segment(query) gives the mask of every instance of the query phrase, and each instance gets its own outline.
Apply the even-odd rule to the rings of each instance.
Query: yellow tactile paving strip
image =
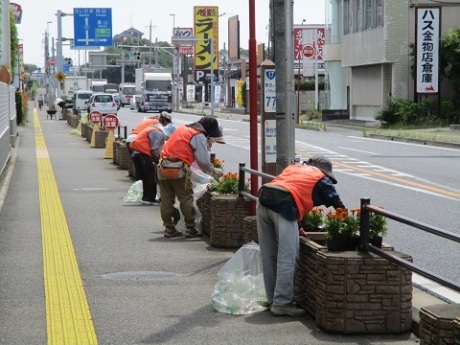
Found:
[[[45,288],[46,301],[47,335],[49,345],[75,345],[94,344],[98,343],[77,262],[61,200],[43,135],[37,111],[34,110],[34,123],[38,179],[41,221]]]

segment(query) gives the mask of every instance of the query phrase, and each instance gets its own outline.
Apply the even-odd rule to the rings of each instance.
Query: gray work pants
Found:
[[[272,302],[276,306],[287,306],[293,304],[294,294],[294,279],[299,252],[299,238],[298,225],[297,221],[289,221],[277,213],[269,209],[257,202],[257,226],[262,262],[264,281],[268,302]]]

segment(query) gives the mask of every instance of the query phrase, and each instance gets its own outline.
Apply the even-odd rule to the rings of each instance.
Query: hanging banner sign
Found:
[[[435,7],[422,8],[418,7],[417,10],[417,27],[416,74],[417,81],[416,84],[416,89],[417,93],[437,93],[439,88],[439,52],[440,30],[440,8],[433,8]]]

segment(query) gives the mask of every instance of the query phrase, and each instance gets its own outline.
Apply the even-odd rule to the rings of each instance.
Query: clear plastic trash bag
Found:
[[[233,256],[220,270],[217,275],[218,281],[215,286],[212,296],[212,305],[217,311],[234,315],[239,315],[250,314],[268,309],[258,303],[266,301],[266,296],[263,278],[261,257],[259,245],[253,241],[253,242],[243,245]]]
[[[129,189],[127,194],[124,198],[123,201],[129,203],[141,203],[142,201],[143,191],[143,187],[142,180],[137,180],[139,181],[134,182]]]

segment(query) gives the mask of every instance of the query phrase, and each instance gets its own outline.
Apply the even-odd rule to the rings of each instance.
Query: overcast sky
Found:
[[[57,19],[56,14],[59,9],[62,13],[73,14],[73,8],[112,8],[112,30],[114,36],[131,27],[144,33],[144,38],[149,38],[149,26],[152,25],[152,41],[158,40],[170,42],[173,24],[177,27],[193,27],[193,6],[218,6],[220,17],[219,39],[220,50],[227,41],[227,22],[229,17],[238,15],[240,22],[240,47],[248,49],[249,27],[249,0],[165,0],[102,0],[66,0],[62,1],[54,0],[9,0],[21,5],[23,10],[22,23],[17,25],[19,37],[24,45],[24,62],[28,64],[34,64],[40,67],[44,67],[44,32],[49,28],[50,36],[57,37]],[[294,24],[302,25],[302,20],[306,19],[306,24],[324,24],[325,18],[325,0],[294,0]],[[256,38],[258,42],[267,43],[268,37],[267,27],[269,20],[269,0],[255,0],[256,8]],[[62,37],[74,38],[73,16],[62,17]],[[84,63],[84,54],[64,46],[63,51],[64,57],[71,57],[73,61]]]

